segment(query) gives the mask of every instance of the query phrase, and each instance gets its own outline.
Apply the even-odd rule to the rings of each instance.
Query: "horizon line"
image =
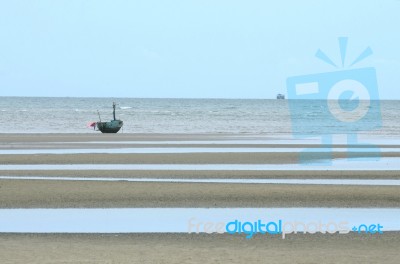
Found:
[[[291,100],[327,100],[325,99],[298,99],[300,98],[294,99],[287,98],[283,99],[277,99],[276,97],[270,98],[246,98],[212,97],[124,97],[102,96],[25,96],[5,95],[0,95],[0,98],[6,98],[4,97],[13,98],[77,98],[100,99],[104,98],[127,99],[177,99],[200,100],[214,100],[212,99],[219,100],[280,100],[284,101]],[[382,99],[374,100],[370,100],[373,101],[396,101],[400,100],[400,98],[392,99],[380,98]]]

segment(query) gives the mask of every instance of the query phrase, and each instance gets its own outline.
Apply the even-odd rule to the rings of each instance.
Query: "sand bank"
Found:
[[[69,207],[73,208],[86,207],[90,208],[135,207],[261,207],[265,208],[272,207],[397,207],[400,203],[399,186],[339,186],[309,185],[276,185],[193,183],[161,183],[115,182],[41,181],[19,180],[0,180],[0,208],[62,208]]]
[[[221,235],[153,234],[130,234],[124,235],[112,234],[108,235],[94,234],[90,235],[76,234],[34,234],[0,234],[0,257],[3,263],[122,263],[289,263],[348,263],[352,264],[365,263],[398,263],[398,250],[400,246],[400,236],[398,232],[388,232],[381,235],[359,235],[354,233],[347,235],[323,235],[319,234],[309,235],[300,234],[290,235],[284,240],[277,236],[257,236],[250,240],[246,240],[243,236]]]

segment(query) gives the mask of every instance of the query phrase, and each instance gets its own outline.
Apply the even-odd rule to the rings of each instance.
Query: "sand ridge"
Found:
[[[0,234],[0,263],[357,263],[398,263],[399,232],[386,232],[380,236],[351,234],[344,235],[300,234],[290,235],[285,240],[271,236],[257,236],[250,241],[240,236],[225,235],[149,234]],[[266,208],[271,207],[329,207],[398,208],[400,203],[400,186],[359,186],[321,185],[193,183],[105,182],[30,180],[10,180],[0,179],[0,208],[95,208],[200,207],[204,208],[243,207]],[[298,153],[188,153],[182,154],[82,154],[0,155],[0,164],[209,164],[274,164],[298,162]],[[199,171],[195,170],[179,171],[154,170],[118,171],[106,170],[72,171],[0,171],[3,176],[15,176],[88,177],[171,178],[178,178],[291,179],[400,179],[399,171],[366,171],[362,169],[354,171]],[[126,145],[111,142],[138,141],[153,141],[157,147],[168,147],[163,141],[244,139],[237,135],[127,134],[108,135],[98,134],[0,134],[0,149],[69,148],[94,147],[87,141],[105,141],[101,148],[118,148]],[[251,145],[225,145],[217,147],[248,147]],[[389,157],[397,157],[400,153],[382,153]],[[344,153],[333,153],[336,158],[346,157]],[[246,139],[260,139],[253,135],[246,135]],[[285,147],[304,147],[301,143]],[[262,137],[267,140],[276,140],[272,137]],[[142,143],[130,147],[143,147]],[[202,147],[214,147],[217,145],[203,145]],[[283,147],[279,144],[268,147]],[[173,147],[184,147],[178,144]]]

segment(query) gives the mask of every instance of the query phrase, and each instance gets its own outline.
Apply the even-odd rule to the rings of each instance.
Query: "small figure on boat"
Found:
[[[117,120],[116,117],[115,112],[116,104],[117,103],[113,102],[113,120],[112,120],[108,122],[102,122],[101,119],[99,111],[98,112],[100,122],[90,122],[88,125],[88,127],[93,127],[94,129],[99,128],[97,129],[103,133],[116,133],[121,129],[123,125],[123,121],[121,120]]]

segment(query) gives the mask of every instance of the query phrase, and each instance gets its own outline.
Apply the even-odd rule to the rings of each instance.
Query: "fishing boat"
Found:
[[[95,126],[97,126],[98,130],[102,132],[103,133],[116,133],[121,129],[123,125],[123,121],[121,120],[117,120],[116,117],[115,112],[116,104],[117,103],[113,102],[113,120],[112,120],[108,122],[102,122],[101,119],[100,114],[98,111],[100,121],[98,122],[96,122]]]

